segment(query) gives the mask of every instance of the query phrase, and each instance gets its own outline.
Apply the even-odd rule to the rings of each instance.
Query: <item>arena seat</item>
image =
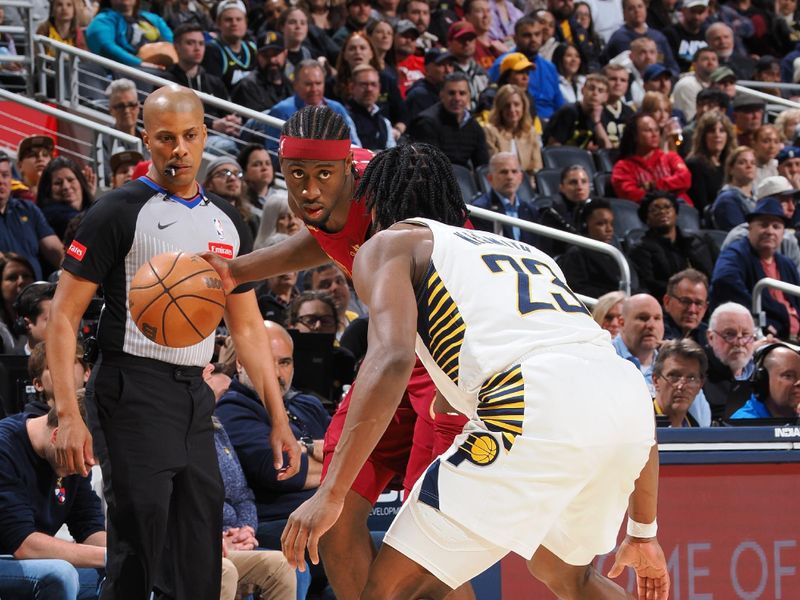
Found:
[[[611,205],[614,216],[614,226],[615,234],[618,240],[624,241],[626,234],[631,230],[644,228],[645,226],[638,217],[638,204],[629,200],[614,198],[605,198]]]
[[[567,146],[544,147],[542,153],[543,161],[545,168],[561,170],[572,165],[579,165],[585,168],[591,180],[597,171],[592,155],[587,151],[579,148]]]
[[[622,244],[624,251],[627,253],[641,240],[647,231],[647,228],[635,228],[637,229],[632,229],[626,232]]]
[[[459,186],[465,203],[471,203],[475,196],[479,195],[479,192],[473,172],[464,166],[453,164],[452,168]]]
[[[594,157],[598,173],[611,173],[613,166],[617,159],[619,153],[618,149],[614,148],[608,149],[604,148],[598,150],[594,153]]]
[[[677,225],[682,231],[689,232],[687,231],[695,232],[701,229],[700,214],[697,209],[684,203],[679,200],[679,208],[677,216]]]
[[[561,173],[561,169],[545,168],[538,171],[535,176],[537,184],[537,189],[540,196],[550,196],[559,195]]]
[[[479,189],[480,193],[484,193],[488,192],[491,187],[488,178],[489,169],[489,165],[487,164],[478,167],[475,171]]]
[[[611,177],[610,173],[603,172],[599,172],[595,174],[593,181],[594,187],[593,187],[595,195],[602,197],[608,196],[613,194],[613,189],[611,186]]]
[[[711,229],[701,229],[701,230],[695,232],[709,240],[716,250],[717,254],[721,251],[722,245],[729,232],[723,230]]]

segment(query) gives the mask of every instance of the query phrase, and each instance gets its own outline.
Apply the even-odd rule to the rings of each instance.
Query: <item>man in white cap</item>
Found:
[[[759,201],[772,195],[777,198],[785,216],[789,223],[793,224],[797,201],[800,196],[800,190],[793,187],[786,177],[778,175],[763,179],[759,184],[756,190],[756,199]],[[784,232],[779,251],[793,262],[800,270],[800,248],[794,229],[788,226],[784,230]],[[733,242],[747,236],[749,231],[749,222],[744,222],[734,227],[727,235],[722,245],[723,249]]]
[[[666,37],[682,73],[690,71],[697,52],[708,45],[705,39],[705,30],[708,24],[709,16],[709,0],[685,0],[680,8],[682,17],[681,21],[666,28],[663,33]]]

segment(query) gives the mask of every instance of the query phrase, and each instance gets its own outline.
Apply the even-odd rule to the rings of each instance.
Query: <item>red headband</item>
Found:
[[[347,158],[351,150],[351,143],[350,139],[338,140],[323,140],[309,139],[285,136],[280,137],[279,154],[280,158],[289,159],[312,160],[343,160]]]

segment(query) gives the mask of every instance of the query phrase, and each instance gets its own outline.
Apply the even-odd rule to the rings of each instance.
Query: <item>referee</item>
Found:
[[[86,475],[98,456],[103,472],[108,510],[107,579],[100,598],[146,600],[153,590],[156,598],[217,600],[220,593],[223,490],[218,468],[211,421],[215,398],[200,373],[212,356],[214,335],[188,348],[169,348],[152,343],[137,329],[128,310],[127,293],[133,275],[150,257],[167,251],[215,252],[229,258],[251,251],[252,241],[235,209],[220,198],[206,194],[196,180],[207,135],[201,102],[190,89],[170,85],[150,94],[144,105],[144,142],[153,157],[148,174],[104,195],[89,209],[67,252],[51,310],[47,334],[47,357],[53,380],[59,426],[55,442],[58,462],[66,472]],[[265,402],[273,424],[271,439],[276,469],[280,469],[287,458],[291,466],[278,478],[287,478],[296,473],[300,450],[288,424],[274,370],[271,351],[252,288],[241,285],[228,297],[225,318],[243,364]],[[87,387],[86,400],[94,439],[80,418],[71,376],[78,323],[100,284],[106,297],[97,335],[100,354]]]

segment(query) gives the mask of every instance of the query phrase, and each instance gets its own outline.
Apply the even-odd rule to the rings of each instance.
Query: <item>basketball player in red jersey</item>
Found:
[[[244,282],[261,280],[287,272],[303,270],[334,260],[350,278],[354,259],[359,248],[371,235],[372,219],[364,204],[353,198],[357,184],[373,153],[367,150],[350,147],[349,128],[338,114],[323,106],[308,106],[295,113],[283,126],[279,149],[281,168],[287,184],[289,205],[307,226],[286,241],[230,262],[213,255],[203,255],[219,272],[227,291]],[[437,414],[435,427],[432,408],[436,390],[425,369],[419,364],[411,377],[406,394],[385,434],[351,487],[338,521],[321,542],[321,551],[327,576],[339,600],[357,599],[364,587],[375,552],[367,526],[367,519],[380,494],[394,481],[401,479],[407,492],[440,450],[448,448],[467,420],[461,415]],[[325,438],[324,476],[344,425],[350,399],[349,393],[334,416]],[[467,583],[447,600],[468,600],[476,597]]]

